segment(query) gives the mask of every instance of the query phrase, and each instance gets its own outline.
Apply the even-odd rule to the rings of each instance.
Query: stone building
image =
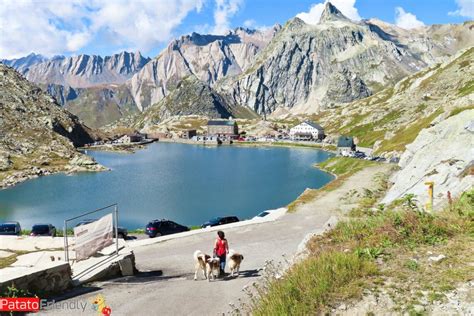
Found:
[[[238,135],[238,126],[236,122],[232,120],[210,120],[207,124],[207,133],[208,135],[212,135],[230,137],[234,137]]]

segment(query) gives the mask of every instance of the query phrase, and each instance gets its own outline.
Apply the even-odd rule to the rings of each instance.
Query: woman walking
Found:
[[[220,273],[223,277],[224,275],[224,271],[226,263],[226,256],[229,252],[228,242],[227,241],[225,237],[225,235],[223,231],[218,231],[217,233],[218,237],[216,240],[214,248],[214,253],[220,260]]]

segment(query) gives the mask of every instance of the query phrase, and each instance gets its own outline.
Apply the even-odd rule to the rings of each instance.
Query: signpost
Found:
[[[428,195],[429,199],[425,206],[427,211],[430,212],[432,211],[433,207],[433,202],[434,186],[434,182],[425,182],[425,186],[426,184],[428,187]]]

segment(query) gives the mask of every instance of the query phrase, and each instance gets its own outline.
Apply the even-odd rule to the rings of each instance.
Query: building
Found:
[[[153,133],[148,133],[148,138],[151,139],[158,140],[160,139],[171,138],[171,135],[167,133],[161,132],[151,132]]]
[[[234,137],[238,135],[238,126],[236,122],[230,119],[231,120],[212,120],[208,121],[207,126],[207,133],[208,135],[212,135],[230,137]]]
[[[187,130],[182,133],[182,137],[186,139],[191,139],[195,136],[197,136],[197,130],[193,129],[189,129],[191,130]]]
[[[147,135],[138,133],[130,133],[132,134],[128,134],[124,135],[115,142],[125,144],[140,142],[146,139]]]
[[[354,142],[353,137],[349,136],[339,136],[337,144],[338,154],[344,156],[349,154],[355,151],[356,150],[356,146]]]
[[[324,130],[319,124],[309,121],[305,121],[290,129],[290,133],[289,134],[291,139],[296,140],[315,140],[319,139],[320,140],[325,137]]]

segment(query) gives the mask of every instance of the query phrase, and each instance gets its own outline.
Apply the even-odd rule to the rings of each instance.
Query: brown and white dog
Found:
[[[203,253],[199,250],[196,250],[194,254],[195,267],[195,271],[194,280],[197,280],[197,275],[200,269],[202,270],[204,278],[210,281],[211,277],[213,280],[217,277],[219,277],[220,269],[219,265],[220,261],[219,258],[214,258],[208,255]]]
[[[229,253],[227,256],[229,264],[229,268],[231,272],[231,276],[233,277],[234,276],[234,272],[236,272],[237,276],[238,276],[240,268],[241,262],[242,262],[244,258],[243,255],[240,254],[231,249],[230,251],[229,249]]]

